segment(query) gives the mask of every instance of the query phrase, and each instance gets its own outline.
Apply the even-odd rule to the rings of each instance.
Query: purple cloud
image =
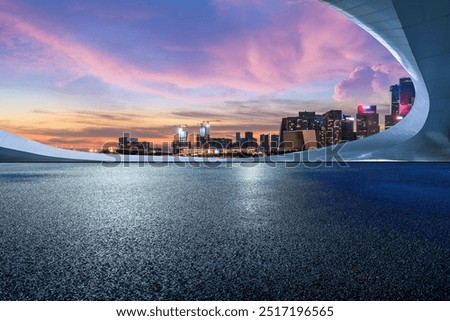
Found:
[[[369,102],[375,102],[380,99],[381,94],[385,96],[388,92],[390,85],[397,83],[399,78],[405,75],[405,72],[401,66],[395,62],[385,64],[381,64],[373,66],[357,66],[350,74],[348,78],[340,81],[335,87],[333,98],[338,101]]]
[[[178,5],[162,2],[136,9],[136,5],[122,6],[112,3],[102,12],[98,5],[83,4],[74,7],[56,3],[52,7],[37,8],[37,14],[31,6],[11,6],[0,15],[0,20],[5,21],[9,40],[20,37],[28,46],[17,46],[8,56],[17,58],[16,65],[20,65],[29,50],[33,48],[39,60],[25,66],[31,71],[35,68],[45,69],[47,73],[53,70],[56,77],[61,78],[61,69],[72,79],[100,79],[107,84],[127,90],[151,95],[190,99],[231,98],[228,94],[245,91],[261,93],[278,92],[313,81],[327,80],[342,76],[357,65],[365,64],[369,58],[379,64],[394,60],[381,45],[374,46],[375,42],[369,35],[349,21],[316,1],[284,2],[250,1],[214,1],[208,6],[201,2],[187,9],[181,1]],[[58,15],[65,16],[70,13],[79,19],[70,18],[65,21]],[[87,27],[80,28],[79,20]],[[215,94],[208,98],[207,91]]]

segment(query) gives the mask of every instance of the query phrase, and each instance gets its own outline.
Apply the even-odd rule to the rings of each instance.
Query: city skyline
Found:
[[[133,135],[158,142],[170,140],[177,124],[187,123],[193,126],[200,121],[220,118],[222,123],[214,124],[214,131],[219,137],[241,130],[253,131],[255,135],[278,130],[279,119],[302,110],[324,113],[332,109],[341,109],[345,113],[354,113],[355,106],[361,103],[377,104],[380,115],[389,114],[389,87],[407,74],[387,50],[362,29],[318,1],[254,1],[243,3],[236,1],[201,1],[188,5],[176,2],[129,3],[125,6],[118,3],[48,2],[38,5],[30,1],[3,1],[1,14],[0,70],[5,76],[0,81],[0,102],[4,109],[0,119],[2,129],[51,145],[85,147],[102,144],[129,130]]]

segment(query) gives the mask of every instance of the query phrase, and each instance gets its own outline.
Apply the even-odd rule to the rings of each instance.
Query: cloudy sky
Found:
[[[357,103],[378,104],[380,113],[388,113],[389,87],[407,74],[387,50],[363,30],[318,0],[142,0],[136,1],[40,0],[0,1],[0,128],[42,142],[63,147],[90,147],[113,141],[125,130],[144,140],[160,142],[174,135],[176,124],[188,124],[193,131],[199,121],[219,119],[212,127],[212,136],[231,136],[236,131],[273,132],[278,130],[281,117],[297,114],[299,110],[323,112],[333,108],[355,114]]]

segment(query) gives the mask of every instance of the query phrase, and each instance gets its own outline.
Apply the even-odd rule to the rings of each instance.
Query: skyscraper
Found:
[[[322,124],[323,120],[323,116],[322,115],[318,115],[317,116],[315,112],[309,112],[303,111],[305,112],[299,112],[300,124],[301,130],[314,130],[316,133],[316,140],[318,140],[320,131]]]
[[[385,115],[385,128],[386,130],[398,123],[405,116],[409,113],[411,109],[414,102],[415,94],[415,89],[411,79],[406,77],[399,80],[400,85],[393,85],[390,87],[391,97],[391,115]]]
[[[333,145],[339,143],[342,139],[342,132],[341,128],[342,112],[341,110],[331,110],[322,115],[323,121],[321,128],[320,135],[320,141],[323,146]]]
[[[299,112],[299,117],[289,117],[283,118],[281,123],[280,130],[280,143],[284,142],[284,136],[283,132],[295,131],[304,130],[314,130],[316,133],[316,141],[319,137],[319,132],[321,127],[322,121],[322,116],[318,115],[314,112],[309,112],[305,111],[303,112]]]
[[[282,119],[280,127],[280,142],[281,144],[284,140],[284,137],[283,132],[291,131],[300,130],[300,117],[286,117]]]
[[[276,135],[272,134],[270,138],[270,151],[273,152],[277,151],[278,150],[279,142],[279,135]]]
[[[407,78],[401,78],[400,80],[399,89],[400,87],[399,94],[399,115],[404,116],[406,116],[410,111],[414,102],[415,94],[415,89],[412,81],[410,78],[406,77]]]
[[[356,134],[354,131],[354,118],[350,116],[352,115],[343,114],[343,117],[341,121],[342,139],[344,141],[351,141],[356,139]]]
[[[190,148],[199,148],[200,146],[200,135],[194,132],[192,132],[188,134],[188,144]]]
[[[174,139],[172,145],[174,154],[175,153],[179,153],[183,149],[189,148],[187,125],[183,124],[185,125],[180,125],[177,130],[177,132],[174,136]]]
[[[201,148],[207,148],[208,146],[207,144],[210,139],[210,128],[209,121],[205,121],[198,124],[200,125],[199,130],[199,143]]]
[[[391,107],[391,115],[398,115],[399,113],[400,93],[400,86],[396,84],[391,86],[390,85],[391,101],[390,103]]]
[[[260,137],[260,149],[264,152],[268,152],[270,149],[270,145],[269,134],[261,134]]]
[[[400,86],[398,85],[392,85],[391,87],[390,85],[391,99],[390,105],[391,107],[391,114],[389,115],[385,115],[385,130],[386,130],[395,125],[401,118],[401,116],[399,116],[400,92]]]
[[[376,105],[358,105],[356,119],[357,123],[356,128],[356,134],[358,139],[372,135],[379,132],[380,129],[379,124],[379,115],[377,111]]]
[[[257,141],[253,136],[253,132],[245,132],[245,140],[242,145],[242,147],[247,148],[252,147],[256,148],[257,146]]]

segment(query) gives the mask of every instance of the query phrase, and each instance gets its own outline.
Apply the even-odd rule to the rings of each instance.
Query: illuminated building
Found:
[[[314,130],[316,133],[316,141],[318,138],[321,127],[322,121],[322,115],[316,115],[315,112],[309,112],[305,111],[303,112],[299,112],[299,116],[282,118],[280,129],[280,139],[279,137],[280,145],[284,140],[284,132],[290,131],[309,130]]]
[[[400,79],[399,90],[399,115],[404,116],[408,115],[414,103],[415,94],[415,90],[414,85],[411,79],[412,78],[402,78]]]
[[[396,124],[406,116],[411,110],[412,106],[414,102],[415,94],[415,89],[412,80],[409,78],[401,78],[399,81],[400,85],[393,85],[390,87],[391,97],[391,114],[385,116],[385,128],[386,130],[390,128]]]
[[[391,114],[389,115],[385,115],[385,130],[389,129],[400,121],[402,119],[401,115],[399,118],[400,95],[400,86],[398,85],[392,85],[391,87],[390,85],[391,99],[390,105],[391,109]]]
[[[303,112],[299,112],[299,123],[300,125],[298,129],[303,130],[315,130],[316,134],[316,139],[319,138],[319,132],[320,132],[323,120],[323,116],[322,115],[318,115],[317,116],[315,112],[309,112],[305,111]]]
[[[331,110],[322,115],[323,120],[320,133],[320,141],[323,146],[333,145],[339,143],[342,139],[342,128],[341,130],[342,110]]]
[[[200,125],[199,130],[199,144],[201,148],[208,148],[207,143],[210,139],[210,125],[208,121],[198,124]]]
[[[350,115],[344,114],[342,119],[341,122],[341,131],[342,135],[341,140],[344,141],[349,141],[356,140],[356,134],[354,131],[354,121],[355,119]]]
[[[379,133],[380,129],[379,124],[379,115],[377,111],[376,105],[364,105],[360,104],[357,108],[356,123],[356,134],[358,139],[365,137],[370,136],[374,134]]]
[[[282,119],[280,127],[280,142],[281,144],[284,140],[284,132],[291,131],[296,131],[300,129],[300,126],[298,125],[299,121],[299,117],[286,117]]]
[[[173,144],[172,145],[174,154],[175,153],[180,153],[182,149],[186,149],[190,147],[189,145],[188,138],[187,125],[180,125],[177,130],[177,132],[174,136]]]
[[[398,85],[392,85],[391,87],[390,85],[391,100],[390,104],[391,110],[391,115],[397,115],[399,114],[400,94],[400,86]]]

